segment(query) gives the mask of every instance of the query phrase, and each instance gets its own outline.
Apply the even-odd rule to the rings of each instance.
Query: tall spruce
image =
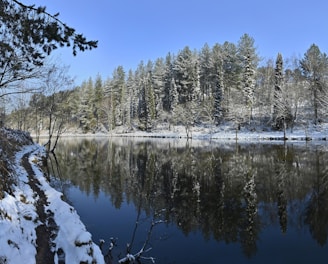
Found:
[[[213,109],[214,113],[213,115],[214,117],[214,121],[216,125],[219,125],[222,119],[223,115],[222,107],[223,95],[224,86],[223,81],[223,69],[221,64],[221,67],[218,68],[216,76],[216,82],[214,94],[214,105]]]
[[[153,127],[153,123],[156,117],[156,113],[155,98],[153,84],[152,71],[148,72],[146,81],[145,82],[145,96],[146,124],[146,130],[150,132]]]
[[[213,68],[212,57],[211,50],[208,44],[206,43],[203,47],[201,51],[199,56],[200,78],[200,87],[202,99],[202,100],[206,99],[203,97],[208,97],[212,94],[213,84],[212,80]]]
[[[162,98],[163,106],[163,110],[170,112],[171,110],[171,90],[173,74],[173,56],[170,54],[172,53],[168,53],[165,59],[165,72],[163,78],[163,93]]]
[[[109,86],[107,87],[106,88],[106,93],[111,99],[112,118],[113,122],[111,125],[112,129],[113,128],[118,125],[122,125],[122,107],[121,103],[122,97],[122,93],[124,97],[124,95],[126,87],[125,80],[125,72],[123,66],[119,66],[114,70],[112,79]]]
[[[179,96],[179,103],[185,103],[192,100],[193,93],[195,80],[195,66],[196,60],[194,59],[194,55],[187,45],[182,51],[180,51],[175,61],[174,68],[174,72],[175,80],[177,85]]]
[[[283,60],[282,56],[279,52],[276,59],[275,75],[274,80],[274,89],[273,116],[273,122],[274,128],[279,129],[283,128],[282,127],[282,122],[281,124],[282,119],[279,115],[281,114],[281,107],[283,99],[282,96],[283,75]]]
[[[254,45],[254,39],[247,34],[244,34],[240,39],[238,43],[238,51],[241,63],[242,71],[242,79],[241,86],[244,96],[245,104],[248,111],[248,123],[250,123],[253,117],[253,109],[255,101],[255,95],[254,97],[255,89],[255,79],[256,75],[255,75],[259,58],[256,52],[256,49]]]
[[[304,58],[300,62],[301,67],[303,75],[309,83],[309,88],[311,89],[313,101],[314,119],[314,124],[318,124],[318,114],[320,103],[320,96],[325,92],[326,84],[328,76],[328,58],[326,53],[322,53],[317,45],[313,44],[311,46],[304,55]]]
[[[100,125],[100,121],[102,118],[101,104],[103,100],[104,95],[103,84],[102,79],[100,74],[97,74],[95,81],[94,88],[94,113],[96,120],[96,125],[98,129]]]
[[[249,124],[252,119],[253,117],[253,110],[254,102],[255,96],[254,98],[255,80],[255,69],[253,68],[250,54],[247,54],[245,60],[245,64],[243,76],[243,89],[245,100],[246,106],[249,110]]]

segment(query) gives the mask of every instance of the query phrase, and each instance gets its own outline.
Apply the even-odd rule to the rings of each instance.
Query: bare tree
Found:
[[[46,144],[48,151],[52,152],[55,150],[58,140],[60,136],[64,131],[64,122],[65,118],[63,109],[65,104],[67,103],[68,93],[67,91],[73,83],[73,79],[67,75],[67,66],[58,66],[58,64],[51,64],[47,69],[47,74],[42,78],[43,90],[46,95],[49,95],[45,99],[44,108],[44,112],[48,119],[47,129],[48,131],[48,141]],[[55,135],[55,141],[53,144],[52,139]]]

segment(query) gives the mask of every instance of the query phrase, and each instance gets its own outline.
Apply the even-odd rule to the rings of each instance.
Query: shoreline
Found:
[[[264,142],[279,141],[287,141],[294,142],[299,141],[303,142],[308,141],[321,141],[323,142],[328,141],[328,127],[321,127],[320,129],[312,128],[307,130],[300,128],[294,129],[293,133],[289,131],[285,133],[282,131],[251,131],[244,129],[237,132],[231,128],[221,129],[214,131],[210,128],[195,128],[187,135],[184,127],[175,127],[174,130],[157,129],[150,132],[144,131],[122,131],[122,129],[118,129],[110,132],[105,132],[83,133],[75,131],[69,131],[60,135],[60,138],[117,138],[136,138],[169,139],[201,140],[216,141]],[[41,139],[47,139],[48,135],[46,132],[42,132],[38,137]],[[37,135],[30,132],[30,136],[35,139]]]

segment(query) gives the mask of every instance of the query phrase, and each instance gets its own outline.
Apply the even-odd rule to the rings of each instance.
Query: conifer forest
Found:
[[[113,73],[105,79],[99,75],[88,78],[78,86],[72,88],[72,80],[67,74],[67,68],[56,64],[49,66],[36,83],[36,92],[30,96],[22,95],[15,99],[14,110],[10,111],[2,107],[2,120],[11,127],[37,133],[48,130],[69,131],[84,133],[108,132],[118,130],[125,132],[140,130],[150,132],[156,129],[171,129],[176,125],[184,126],[187,130],[197,126],[213,127],[228,124],[235,129],[246,128],[250,130],[267,129],[279,130],[291,129],[295,126],[319,125],[327,121],[328,87],[328,57],[317,45],[312,44],[301,57],[284,57],[279,52],[275,59],[261,58],[257,52],[255,41],[250,35],[244,34],[237,43],[226,42],[210,46],[206,44],[199,50],[193,50],[186,46],[176,54],[170,53],[153,61],[141,61],[136,69],[126,69],[122,66],[117,66]]]

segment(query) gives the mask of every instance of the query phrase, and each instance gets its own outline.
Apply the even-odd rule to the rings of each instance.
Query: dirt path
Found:
[[[28,160],[30,153],[23,155],[22,164],[26,171],[28,175],[29,182],[28,183],[33,191],[35,196],[36,202],[35,207],[41,223],[39,225],[36,229],[36,233],[37,239],[36,241],[37,245],[36,264],[42,264],[46,263],[49,264],[54,263],[54,253],[51,249],[52,241],[55,239],[58,228],[54,220],[52,212],[45,210],[45,207],[48,203],[47,198],[44,192],[40,187],[40,183],[36,177],[34,172]]]

